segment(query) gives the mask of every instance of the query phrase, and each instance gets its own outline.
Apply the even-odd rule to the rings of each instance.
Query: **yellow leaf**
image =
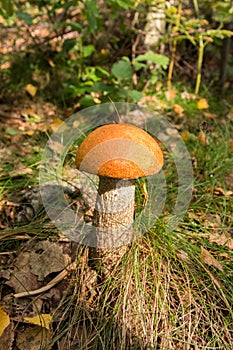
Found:
[[[5,329],[10,323],[10,318],[6,312],[4,311],[2,307],[0,309],[0,336],[2,335]]]
[[[34,134],[34,130],[30,130],[25,133],[29,136],[32,136]]]
[[[35,86],[31,84],[27,84],[25,88],[26,91],[33,97],[36,95],[38,88]]]
[[[53,132],[64,122],[59,118],[55,118],[51,124],[50,125],[51,128]]]
[[[178,104],[174,104],[173,109],[177,115],[182,116],[183,116],[184,108]]]
[[[32,324],[37,325],[41,327],[45,328],[49,330],[50,325],[52,321],[52,316],[49,314],[40,314],[34,317],[26,317],[25,316],[24,321],[29,323]]]
[[[199,100],[197,104],[197,108],[200,109],[205,109],[209,108],[209,105],[206,99],[204,98],[203,98]]]

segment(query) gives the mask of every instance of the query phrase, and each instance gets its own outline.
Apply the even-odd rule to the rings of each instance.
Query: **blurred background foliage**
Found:
[[[232,85],[233,74],[232,65],[232,38],[233,22],[232,18],[233,8],[232,0],[215,1],[209,0],[172,0],[168,1],[160,0],[129,0],[97,0],[0,0],[1,5],[0,14],[1,43],[0,52],[0,95],[1,99],[27,93],[32,97],[36,94],[44,99],[66,107],[71,105],[81,108],[97,103],[108,102],[109,98],[116,101],[140,102],[144,94],[153,95],[161,87],[171,92],[173,81],[183,84],[197,94],[204,88],[220,91],[228,91]]]

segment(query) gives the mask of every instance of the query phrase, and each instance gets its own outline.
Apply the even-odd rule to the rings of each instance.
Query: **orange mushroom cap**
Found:
[[[158,172],[163,165],[163,155],[159,145],[154,138],[142,129],[130,124],[107,124],[96,129],[88,135],[77,150],[76,159],[76,165],[79,170],[98,175],[112,178],[131,179],[148,176]]]

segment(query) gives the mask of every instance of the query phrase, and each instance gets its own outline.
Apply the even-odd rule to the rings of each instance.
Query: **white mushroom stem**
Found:
[[[100,260],[101,264],[105,269],[110,270],[125,252],[128,244],[132,241],[133,237],[134,208],[135,200],[135,180],[125,180],[100,176],[100,179],[95,209],[94,213],[93,224],[96,228],[96,249],[91,249],[91,256]]]

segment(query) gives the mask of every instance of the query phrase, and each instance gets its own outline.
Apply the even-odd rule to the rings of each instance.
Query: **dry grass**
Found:
[[[72,279],[76,286],[72,297],[67,304],[56,311],[63,314],[63,322],[59,323],[54,334],[54,339],[58,339],[66,333],[66,348],[73,349],[91,350],[104,349],[108,350],[149,349],[233,349],[233,313],[229,291],[230,276],[207,265],[200,260],[200,247],[194,237],[170,237],[160,233],[151,232],[146,236],[142,237],[139,241],[135,242],[123,258],[121,263],[105,281],[99,281],[96,273],[87,266],[87,259],[82,257],[82,262]],[[189,244],[192,238],[193,243]]]

